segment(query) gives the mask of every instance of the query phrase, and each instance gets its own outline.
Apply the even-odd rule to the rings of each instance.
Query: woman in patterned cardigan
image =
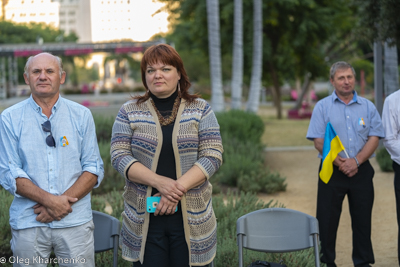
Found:
[[[142,82],[147,90],[143,96],[135,97],[122,106],[117,116],[113,127],[111,145],[112,164],[125,178],[126,184],[123,196],[124,200],[123,224],[120,237],[123,259],[134,262],[132,266],[167,267],[209,266],[216,254],[216,220],[212,205],[212,186],[208,179],[219,169],[222,162],[222,154],[223,150],[218,122],[208,103],[197,96],[188,93],[190,83],[179,54],[170,45],[160,44],[147,49],[141,61]],[[146,199],[150,196],[162,196],[155,213],[147,213],[146,208]]]

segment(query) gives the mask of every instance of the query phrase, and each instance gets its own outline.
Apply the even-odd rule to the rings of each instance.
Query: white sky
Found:
[[[134,25],[136,25],[133,36],[131,38],[136,41],[146,41],[155,34],[168,31],[168,22],[167,20],[168,14],[164,12],[156,14],[155,16],[151,16],[164,4],[156,2],[153,0],[132,0],[133,4],[139,7],[132,10],[132,18],[134,22]]]

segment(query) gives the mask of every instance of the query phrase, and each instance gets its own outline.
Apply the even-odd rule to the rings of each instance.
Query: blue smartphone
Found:
[[[148,197],[146,202],[147,210],[148,213],[154,213],[161,198],[161,196],[155,196],[151,197]],[[178,209],[178,206],[176,206],[176,208],[175,213]]]

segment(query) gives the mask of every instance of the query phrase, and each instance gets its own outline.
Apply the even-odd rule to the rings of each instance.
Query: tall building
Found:
[[[90,0],[53,0],[53,2],[57,2],[60,6],[59,11],[59,28],[67,34],[74,33],[79,37],[78,42],[85,43],[92,41],[91,26],[91,21]]]
[[[53,0],[54,2],[58,2],[60,5],[59,19],[60,17],[60,29],[64,30],[67,33],[75,32],[79,38],[78,41],[83,43],[90,42],[100,42],[125,39],[130,39],[134,32],[132,20],[132,14],[133,6],[131,0]]]
[[[150,32],[167,31],[167,14],[162,12],[152,16],[162,4],[158,3],[156,4],[151,1],[135,0],[52,0],[60,4],[59,19],[59,27],[67,33],[75,32],[79,38],[78,42],[84,43],[89,42],[104,42],[116,40],[123,40],[144,41],[148,40],[151,36]],[[160,21],[164,21],[163,27],[152,26],[156,20],[160,25]]]
[[[132,17],[133,5],[130,0],[91,0],[91,10],[92,32],[92,42],[99,42],[111,40],[132,39],[134,31],[134,25]],[[141,27],[141,25],[136,25],[136,27]]]
[[[18,23],[25,22],[44,22],[59,28],[67,34],[74,32],[78,37],[78,42],[82,43],[116,41],[121,40],[146,41],[156,32],[167,31],[168,25],[166,12],[154,13],[163,5],[160,3],[155,3],[150,0],[7,0],[0,0],[0,2],[3,2],[5,19]]]
[[[4,7],[4,19],[19,23],[39,22],[43,22],[49,25],[59,28],[59,3],[52,2],[51,0],[8,0],[8,3]]]

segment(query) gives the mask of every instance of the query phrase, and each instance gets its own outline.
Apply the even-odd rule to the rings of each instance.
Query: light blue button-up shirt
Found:
[[[354,91],[353,99],[347,104],[339,99],[335,91],[331,95],[317,102],[314,108],[306,137],[310,140],[317,138],[324,138],[327,123],[330,122],[335,130],[348,154],[351,158],[356,156],[364,146],[367,141],[369,136],[376,136],[380,138],[385,138],[382,122],[379,114],[372,102],[360,96]],[[348,158],[343,150],[339,155],[344,158]],[[322,158],[321,154],[317,155]]]
[[[382,120],[385,131],[385,138],[383,142],[387,150],[391,156],[391,159],[400,165],[400,103],[400,90],[396,91],[386,97],[383,108],[382,115]]]
[[[41,125],[49,119],[42,113],[41,107],[31,97],[1,112],[0,127],[0,184],[14,196],[10,209],[10,224],[12,228],[17,230],[35,227],[65,228],[84,224],[92,219],[90,193],[72,205],[72,212],[61,220],[46,224],[36,221],[36,215],[32,207],[37,203],[16,193],[16,177],[26,178],[42,189],[54,195],[61,195],[72,186],[84,171],[98,175],[97,188],[104,176],[103,162],[100,155],[96,137],[94,121],[90,110],[79,104],[60,97],[52,109],[52,113],[50,117],[51,129],[57,147],[49,147],[45,140],[50,133],[44,132]],[[69,144],[62,145],[63,140]]]

